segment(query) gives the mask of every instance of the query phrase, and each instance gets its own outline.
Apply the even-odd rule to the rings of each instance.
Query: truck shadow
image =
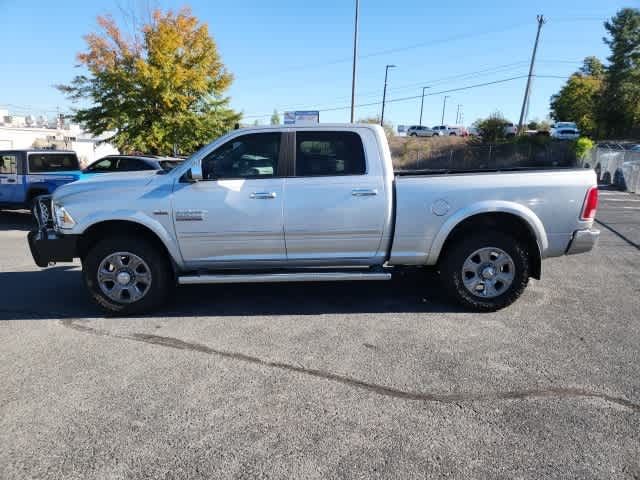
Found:
[[[6,211],[0,210],[0,231],[10,231],[14,230],[23,231],[28,231],[35,228],[36,226],[35,220],[32,214],[28,210],[14,211]]]
[[[444,294],[438,286],[437,277],[434,272],[417,269],[404,272],[390,281],[372,282],[305,283],[293,284],[245,284],[182,286],[177,289],[172,300],[165,307],[145,317],[182,317],[289,315],[299,315],[410,312],[449,312],[464,311],[459,307],[447,302]],[[83,285],[80,270],[74,265],[49,268],[41,271],[0,272],[0,289],[5,300],[0,308],[0,320],[57,319],[75,319],[104,317],[103,313],[90,301]]]

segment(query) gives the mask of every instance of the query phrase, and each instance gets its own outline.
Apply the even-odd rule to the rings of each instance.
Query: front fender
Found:
[[[524,220],[529,226],[531,230],[535,235],[536,240],[542,256],[548,247],[548,238],[543,224],[536,214],[530,209],[520,204],[512,202],[491,200],[487,201],[478,202],[457,211],[444,223],[435,238],[431,246],[427,259],[427,264],[432,266],[436,264],[446,240],[455,227],[466,219],[479,214],[488,213],[506,213],[515,215]]]

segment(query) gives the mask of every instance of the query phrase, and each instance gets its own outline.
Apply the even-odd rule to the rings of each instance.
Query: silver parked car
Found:
[[[423,126],[410,126],[407,130],[406,136],[432,137],[435,135],[437,135],[431,128]]]

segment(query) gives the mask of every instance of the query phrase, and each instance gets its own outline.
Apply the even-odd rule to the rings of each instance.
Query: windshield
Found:
[[[79,170],[79,163],[77,157],[74,153],[31,153],[28,155],[29,173],[37,173],[63,171]]]

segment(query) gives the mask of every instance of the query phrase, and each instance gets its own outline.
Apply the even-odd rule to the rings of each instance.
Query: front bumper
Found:
[[[38,229],[28,233],[28,242],[32,256],[36,264],[40,267],[46,267],[53,263],[60,262],[72,262],[74,258],[78,256],[77,251],[78,235],[62,235],[54,230],[54,224],[52,204],[52,195],[44,195],[36,198],[33,214],[38,224]]]
[[[28,237],[28,241],[32,256],[36,264],[40,267],[46,267],[53,263],[60,262],[72,262],[74,258],[78,256],[77,251],[77,235],[60,235],[51,230],[39,230],[29,232]]]
[[[590,229],[582,230],[575,231],[565,253],[569,255],[583,253],[592,250],[596,244],[600,234],[600,230]]]

